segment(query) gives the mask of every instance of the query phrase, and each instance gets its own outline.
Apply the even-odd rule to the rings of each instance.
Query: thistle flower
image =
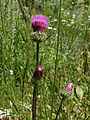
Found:
[[[48,18],[46,16],[42,15],[34,15],[36,16],[32,16],[31,19],[31,24],[34,31],[35,32],[41,32],[41,33],[45,32],[46,27],[47,29],[48,22]]]
[[[66,88],[61,91],[61,96],[65,97],[65,98],[71,95],[73,84],[74,83],[70,83],[65,87]]]
[[[62,90],[61,96],[62,94],[62,99],[58,110],[56,116],[57,117],[53,120],[57,120],[58,118],[58,116],[62,106],[62,104],[65,98],[69,96],[72,90],[73,84],[74,83],[69,83],[64,90],[65,91]]]
[[[69,83],[66,87],[65,89],[67,92],[71,92],[72,91],[73,83]]]

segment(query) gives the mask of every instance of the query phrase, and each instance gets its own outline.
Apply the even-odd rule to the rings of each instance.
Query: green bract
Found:
[[[66,91],[65,89],[61,91],[61,96],[65,98],[71,95],[71,91]]]
[[[47,36],[45,33],[35,32],[34,31],[31,35],[31,40],[38,43],[45,41],[48,37]]]

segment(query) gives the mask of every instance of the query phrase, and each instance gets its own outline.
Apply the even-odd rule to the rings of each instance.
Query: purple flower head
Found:
[[[32,16],[31,19],[31,24],[33,28],[34,32],[42,32],[40,33],[45,32],[45,30],[48,24],[48,18],[46,16],[42,15],[34,15],[36,16]]]
[[[72,91],[73,83],[69,83],[66,87],[65,90],[69,92],[71,92]]]

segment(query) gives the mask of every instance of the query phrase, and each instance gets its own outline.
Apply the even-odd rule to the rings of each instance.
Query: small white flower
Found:
[[[74,2],[71,3],[74,4]]]
[[[52,29],[52,27],[48,27],[48,29]]]
[[[90,20],[90,16],[88,16],[88,20]]]
[[[39,94],[38,96],[39,100],[41,97]]]
[[[4,109],[4,111],[0,110],[0,118],[4,117],[5,116],[9,116],[10,115],[10,110],[8,109]],[[11,117],[9,117],[9,118],[10,118]]]
[[[58,36],[58,34],[56,34],[56,39]]]
[[[72,21],[71,24],[75,24],[76,23]]]
[[[57,22],[57,19],[54,19],[53,22]]]
[[[57,19],[52,20],[54,21],[50,21],[53,22],[57,22]]]
[[[68,15],[71,13],[67,12],[67,16]]]
[[[77,112],[78,114],[78,109]]]
[[[75,20],[71,19],[71,23],[72,22]]]
[[[11,69],[10,71],[10,75],[13,75],[13,71]]]
[[[61,23],[64,25],[65,25],[65,22]]]
[[[72,26],[69,24],[67,24],[67,26]]]
[[[62,22],[66,22],[66,20],[62,20]]]
[[[61,8],[62,12],[64,9],[65,8]]]
[[[77,15],[73,14],[73,18],[77,17],[75,16]]]
[[[86,24],[81,24],[81,26],[84,26]]]
[[[55,27],[53,30],[57,30]]]

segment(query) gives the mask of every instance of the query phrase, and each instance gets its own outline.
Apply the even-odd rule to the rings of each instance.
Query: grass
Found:
[[[30,20],[32,15],[39,14],[43,14],[47,16],[49,21],[48,26],[45,32],[48,36],[51,35],[51,37],[46,41],[40,44],[39,55],[39,61],[42,59],[41,65],[43,69],[43,77],[41,81],[40,80],[38,85],[37,104],[37,120],[54,120],[56,115],[57,110],[60,104],[62,98],[60,95],[61,91],[66,87],[68,83],[72,82],[74,84],[71,97],[68,98],[63,102],[61,111],[58,119],[63,120],[79,120],[83,119],[89,120],[89,78],[90,80],[89,73],[89,59],[90,55],[89,50],[89,35],[90,7],[89,2],[86,4],[78,1],[74,6],[71,0],[60,1],[58,0],[36,1],[32,9],[31,2],[27,8],[23,0],[23,5],[21,0],[17,0],[15,1],[11,0],[3,1],[0,0],[0,108],[3,112],[5,109],[9,109],[11,118],[15,115],[21,115],[23,120],[25,116],[26,120],[31,120],[32,116],[32,111],[33,85],[31,79],[34,72],[36,68],[36,45],[31,39],[31,34],[33,31],[31,27]],[[40,12],[38,8],[39,4],[42,4],[42,9]],[[77,94],[76,90],[78,85],[80,89]],[[23,99],[22,96],[22,88],[23,90]],[[22,106],[22,99],[24,104]],[[11,69],[13,73],[10,72]],[[24,82],[24,87],[22,86]],[[61,7],[59,6],[61,3]]]

